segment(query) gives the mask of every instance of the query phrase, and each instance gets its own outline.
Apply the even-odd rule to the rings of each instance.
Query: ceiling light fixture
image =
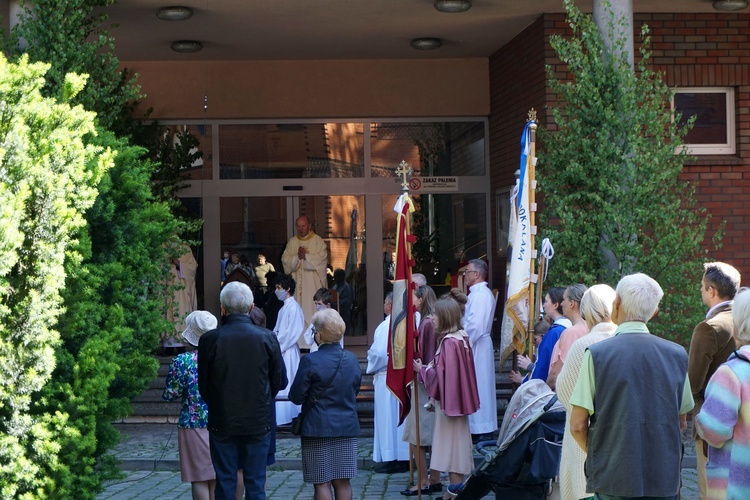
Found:
[[[191,18],[193,14],[193,10],[187,7],[179,6],[171,6],[165,7],[159,9],[156,14],[159,19],[166,21],[183,21]]]
[[[176,41],[171,44],[171,49],[176,52],[181,53],[193,53],[198,52],[204,48],[201,42],[192,40],[179,40],[181,41]]]
[[[459,13],[464,12],[470,9],[472,5],[469,0],[435,0],[434,5],[435,9],[441,12],[448,13]]]
[[[414,49],[421,50],[432,50],[440,48],[442,45],[442,41],[438,38],[416,38],[411,41],[411,45]]]
[[[713,6],[715,10],[722,11],[738,11],[747,8],[749,4],[748,0],[713,0]]]

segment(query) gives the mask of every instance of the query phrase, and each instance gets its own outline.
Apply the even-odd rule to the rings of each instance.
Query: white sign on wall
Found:
[[[454,192],[458,191],[458,178],[455,176],[448,176],[446,177],[415,177],[410,180],[409,185],[410,190],[417,192],[424,190],[427,190],[435,192]]]

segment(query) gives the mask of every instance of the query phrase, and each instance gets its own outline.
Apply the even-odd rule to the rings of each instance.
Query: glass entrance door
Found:
[[[418,238],[413,250],[418,272],[422,272],[438,294],[448,289],[463,262],[471,258],[491,257],[488,242],[490,215],[487,134],[487,119],[464,119],[450,120],[392,120],[380,121],[324,120],[264,122],[252,120],[187,124],[200,134],[204,164],[187,169],[191,183],[179,196],[198,200],[196,211],[204,221],[199,260],[202,267],[201,307],[218,315],[221,277],[219,263],[224,251],[237,255],[236,260],[253,270],[261,253],[277,273],[283,271],[281,257],[289,239],[295,236],[295,219],[301,214],[309,215],[315,232],[324,239],[328,251],[326,281],[333,288],[336,271],[351,292],[350,302],[336,304],[348,319],[346,346],[367,346],[377,325],[383,321],[383,297],[392,285],[392,256],[395,240],[395,215],[393,208],[401,186],[396,171],[402,160],[414,169],[411,193],[418,205],[411,232]]]
[[[339,311],[347,326],[345,345],[367,345],[367,283],[365,213],[365,197],[361,195],[322,196],[223,197],[220,201],[221,235],[221,255],[229,254],[229,262],[236,261],[250,273],[254,272],[258,287],[256,305],[264,308],[270,330],[275,324],[276,312],[272,295],[274,275],[285,272],[281,257],[289,240],[296,235],[295,220],[302,214],[310,219],[313,230],[326,244],[328,256],[324,272],[327,279],[326,287],[334,291],[334,305]],[[302,300],[312,301],[313,290],[302,290]],[[229,271],[238,274],[234,264],[229,264]],[[225,274],[224,280],[232,278]]]

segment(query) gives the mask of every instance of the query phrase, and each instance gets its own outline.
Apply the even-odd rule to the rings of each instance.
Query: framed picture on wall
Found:
[[[496,191],[496,217],[497,225],[496,229],[497,239],[497,255],[502,256],[507,256],[509,240],[510,204],[510,197],[513,187],[509,186]]]

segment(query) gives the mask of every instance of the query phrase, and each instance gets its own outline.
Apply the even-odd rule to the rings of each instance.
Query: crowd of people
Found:
[[[682,455],[682,433],[692,412],[701,498],[750,498],[750,344],[750,293],[740,287],[740,273],[727,263],[706,263],[700,284],[700,295],[709,312],[694,329],[689,349],[651,334],[647,324],[656,314],[664,293],[656,280],[644,274],[625,275],[616,286],[574,284],[566,288],[548,288],[542,306],[545,319],[535,325],[536,360],[520,354],[510,378],[518,385],[537,378],[554,390],[567,411],[559,478],[562,499],[678,498]],[[223,322],[204,310],[189,314],[182,338],[197,349],[176,356],[170,366],[164,398],[183,402],[178,428],[182,479],[192,483],[193,498],[254,498],[264,498],[265,467],[274,462],[276,426],[295,423],[301,442],[304,480],[314,485],[315,499],[352,499],[350,479],[356,475],[359,426],[356,403],[362,376],[357,358],[342,347],[347,324],[332,305],[330,290],[318,287],[309,299],[313,313],[307,323],[294,277],[283,273],[267,284],[281,304],[273,331],[258,325],[251,288],[239,282],[226,283],[220,294]],[[470,260],[463,273],[469,296],[456,288],[438,298],[423,276],[415,274],[410,292],[415,309],[415,348],[411,411],[399,427],[399,403],[386,386],[390,315],[395,298],[389,292],[384,301],[385,320],[375,329],[366,372],[373,374],[375,397],[374,462],[397,464],[414,459],[420,481],[400,492],[405,496],[442,493],[444,500],[456,496],[474,465],[473,442],[494,437],[498,428],[494,358],[491,331],[496,299],[487,285],[487,266],[483,260]],[[311,347],[308,355],[300,356],[299,339]]]

